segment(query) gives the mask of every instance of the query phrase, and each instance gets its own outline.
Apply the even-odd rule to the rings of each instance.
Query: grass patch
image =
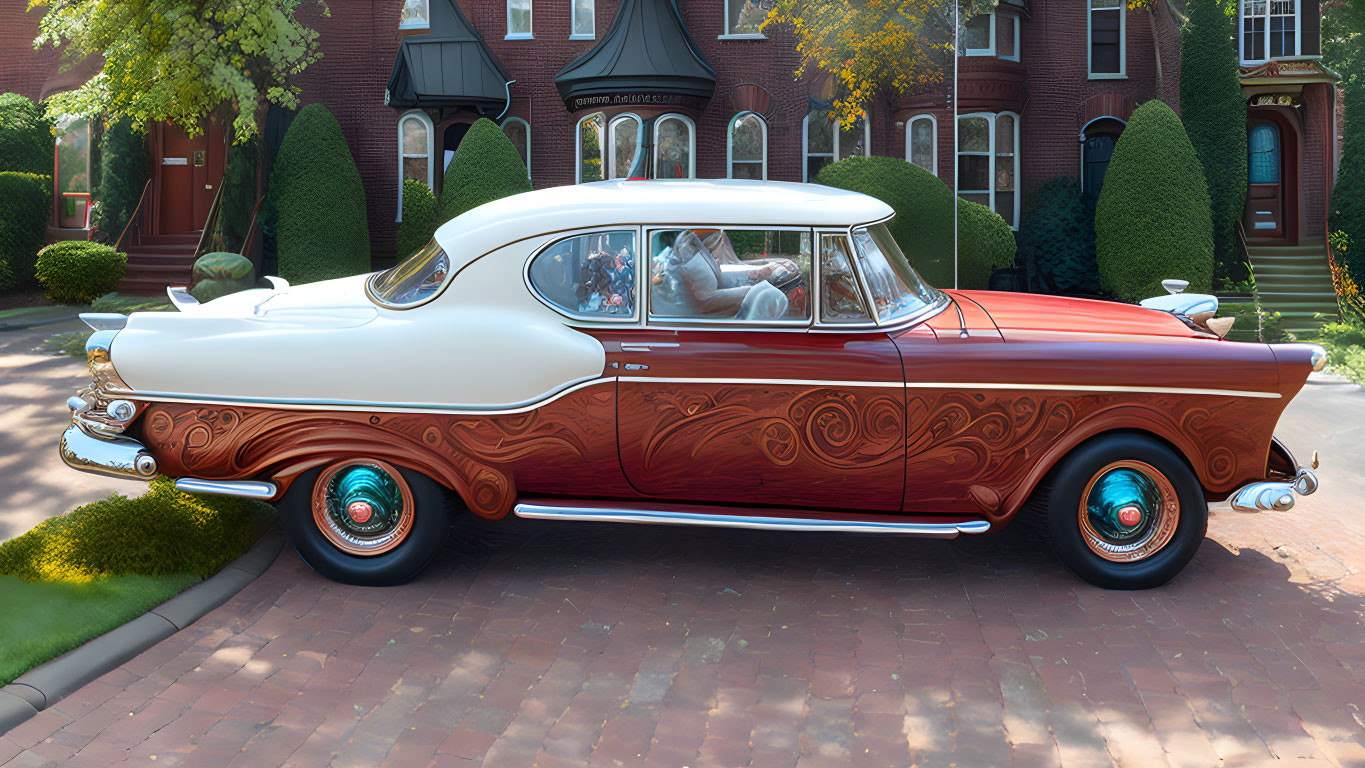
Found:
[[[45,339],[41,346],[41,350],[50,354],[66,356],[79,359],[85,359],[87,355],[85,347],[87,341],[93,332],[88,331],[58,333]]]
[[[91,311],[98,313],[109,313],[130,314],[134,312],[157,311],[174,311],[174,306],[165,298],[127,296],[120,296],[116,293],[109,293],[95,300],[91,305]]]
[[[274,509],[264,503],[236,498],[186,494],[175,491],[172,480],[163,477],[154,480],[146,494],[132,499],[116,494],[41,523],[32,530],[0,546],[0,660],[0,685],[31,667],[114,628],[208,576],[245,551],[274,520]]]

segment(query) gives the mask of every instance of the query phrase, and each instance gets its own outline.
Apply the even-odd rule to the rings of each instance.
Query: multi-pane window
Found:
[[[693,125],[691,119],[675,114],[658,117],[655,123],[654,150],[654,177],[660,179],[683,178],[691,178],[695,176]]]
[[[532,37],[532,0],[507,0],[507,31],[506,38],[511,39],[524,39]]]
[[[918,115],[908,120],[906,132],[907,144],[906,160],[932,173],[936,173],[936,142],[937,132],[936,119],[931,115]]]
[[[751,111],[735,116],[730,123],[728,141],[728,178],[762,180],[766,180],[767,124],[762,117]]]
[[[725,15],[724,36],[739,36],[762,37],[760,28],[773,4],[773,0],[723,0]]]
[[[1017,151],[1019,132],[1018,117],[1012,113],[989,114],[979,113],[960,117],[958,125],[958,148],[957,193],[962,198],[988,207],[1000,214],[1013,228],[1017,226],[1019,200],[1017,193],[1019,159]]]
[[[820,170],[833,162],[855,156],[868,156],[870,144],[869,128],[865,119],[859,118],[845,131],[841,123],[834,121],[828,111],[813,111],[808,114],[803,123],[804,142],[803,153],[803,181],[813,181]]]
[[[590,39],[595,37],[594,0],[571,0],[572,4],[571,38]]]
[[[962,55],[971,56],[994,55],[994,43],[993,14],[979,14],[964,21],[959,31],[958,46]]]
[[[501,126],[504,133],[517,151],[527,169],[528,179],[530,175],[530,131],[529,124],[521,118],[512,117],[506,119]]]
[[[1298,14],[1298,4],[1293,0],[1241,0],[1241,41],[1243,61],[1262,61],[1274,58],[1298,56],[1300,52]]]
[[[419,181],[434,189],[432,160],[432,137],[434,129],[429,117],[423,112],[416,110],[405,114],[400,118],[398,128],[399,156],[399,170],[400,176],[398,186],[399,194],[398,205],[400,221],[402,206],[402,181],[413,180]]]
[[[703,228],[653,231],[650,236],[649,314],[651,318],[709,321],[732,321],[800,323],[810,319],[811,234],[809,230]]]
[[[1091,77],[1122,77],[1125,73],[1125,0],[1089,0],[1088,16],[1089,42],[1088,49],[1088,71]]]

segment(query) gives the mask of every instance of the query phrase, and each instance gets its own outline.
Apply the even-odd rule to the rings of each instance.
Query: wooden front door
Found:
[[[157,126],[160,137],[155,159],[156,210],[157,214],[154,230],[157,234],[176,234],[196,231],[203,228],[223,175],[225,155],[222,133],[212,126],[192,138],[175,125]]]
[[[1244,225],[1248,238],[1283,238],[1285,234],[1285,207],[1283,161],[1283,139],[1279,126],[1270,122],[1261,122],[1253,125],[1248,136],[1248,192],[1244,218]]]

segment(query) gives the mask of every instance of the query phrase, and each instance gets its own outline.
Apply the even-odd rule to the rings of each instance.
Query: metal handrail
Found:
[[[258,218],[260,210],[267,196],[263,194],[258,199],[253,208],[248,230],[248,234],[239,253],[240,255],[247,256],[254,241],[254,237],[255,233],[259,227],[259,222]]]
[[[222,194],[226,185],[220,182],[216,192],[208,215],[193,255],[196,261],[203,254],[203,250],[207,241],[216,225],[216,221],[220,210]]]
[[[124,230],[116,241],[114,247],[115,251],[119,250],[121,244],[129,229],[133,224],[137,220],[151,183],[150,177],[146,183],[133,212],[125,226]]]

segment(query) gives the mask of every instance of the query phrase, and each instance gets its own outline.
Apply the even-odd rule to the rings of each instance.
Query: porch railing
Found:
[[[139,217],[150,187],[151,180],[149,179],[145,184],[134,210],[114,246],[115,250],[120,250],[125,238],[128,234],[130,229],[137,223],[138,233],[140,234],[141,225]]]

